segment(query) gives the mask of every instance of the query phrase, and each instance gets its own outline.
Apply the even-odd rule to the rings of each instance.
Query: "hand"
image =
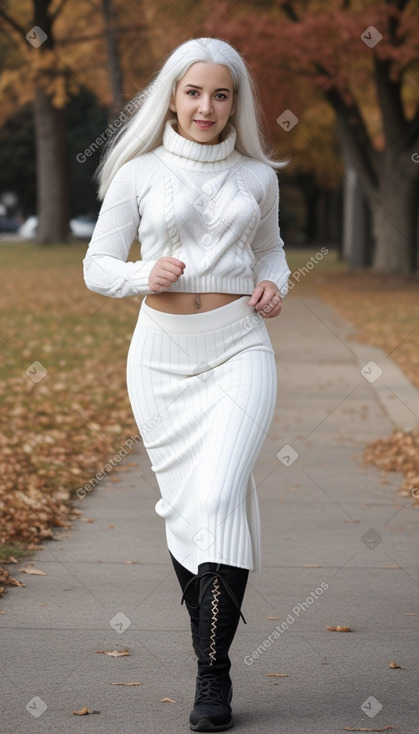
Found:
[[[156,292],[162,292],[170,289],[171,285],[176,282],[183,273],[186,264],[174,257],[162,257],[157,260],[150,273],[148,280],[149,289]]]
[[[265,280],[257,284],[247,305],[253,305],[261,317],[270,318],[278,316],[282,309],[282,298],[280,293],[276,284],[271,281]]]

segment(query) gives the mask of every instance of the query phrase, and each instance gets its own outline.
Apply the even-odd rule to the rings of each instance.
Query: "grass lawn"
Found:
[[[1,241],[0,256],[5,277],[0,295],[0,335],[3,359],[0,365],[0,429],[1,457],[0,512],[3,520],[0,535],[0,558],[16,557],[39,545],[44,538],[53,537],[56,526],[66,526],[80,511],[74,502],[78,488],[82,488],[119,450],[137,431],[126,392],[125,371],[127,351],[142,298],[109,299],[88,291],[82,278],[82,262],[86,248],[84,243],[39,247],[34,242],[8,243]],[[345,265],[331,251],[302,278],[298,288],[312,288],[358,328],[359,337],[385,349],[419,388],[419,281],[415,278],[385,278],[363,273],[347,273]],[[315,251],[290,249],[287,255],[293,273],[306,264]],[[379,463],[401,452],[395,438],[392,444],[383,444],[373,455]],[[419,445],[419,438],[403,436],[396,440],[403,446],[409,438]],[[419,466],[414,465],[409,480],[416,474],[419,483]],[[8,574],[3,570],[3,584],[8,583]]]

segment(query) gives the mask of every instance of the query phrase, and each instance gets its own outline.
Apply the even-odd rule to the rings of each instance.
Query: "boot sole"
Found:
[[[205,732],[214,732],[225,731],[232,728],[234,723],[233,718],[230,719],[230,721],[224,724],[213,724],[208,717],[201,717],[196,725],[190,724],[190,728],[192,731]]]

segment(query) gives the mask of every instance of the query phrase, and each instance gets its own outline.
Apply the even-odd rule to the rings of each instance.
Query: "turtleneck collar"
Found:
[[[163,147],[170,153],[190,161],[213,164],[225,161],[233,153],[236,140],[236,129],[229,123],[226,125],[221,134],[221,142],[217,144],[202,144],[188,139],[180,135],[174,128],[177,122],[174,118],[168,120],[165,125],[163,137]]]

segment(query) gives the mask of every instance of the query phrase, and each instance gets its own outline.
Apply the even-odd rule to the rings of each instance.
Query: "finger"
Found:
[[[282,308],[282,298],[279,292],[274,292],[273,296],[266,301],[260,309],[258,308],[259,313],[264,317],[270,318],[279,314]]]
[[[253,292],[249,301],[248,300],[248,305],[255,306],[259,301],[263,295],[265,288],[261,285],[257,285]]]
[[[186,266],[184,262],[179,260],[179,259],[173,257],[169,257],[166,259],[172,262],[183,270]]]
[[[275,317],[279,315],[282,309],[282,305],[280,306],[275,306],[275,307],[265,311],[259,312],[259,316],[260,315],[264,318],[271,318]]]
[[[167,265],[162,265],[159,271],[158,275],[165,278],[170,279],[171,282],[173,282],[179,278],[183,273],[183,269],[172,263],[167,263]]]

